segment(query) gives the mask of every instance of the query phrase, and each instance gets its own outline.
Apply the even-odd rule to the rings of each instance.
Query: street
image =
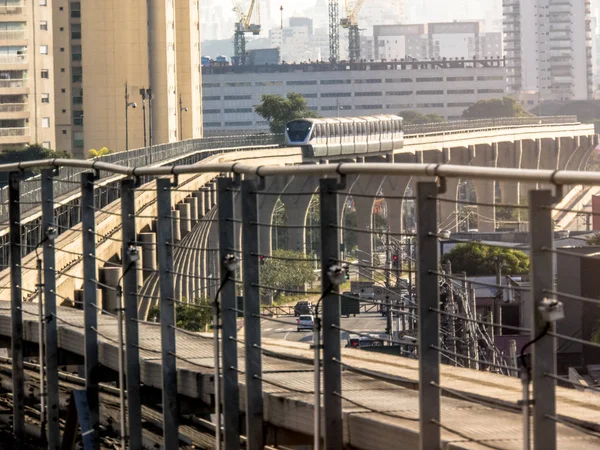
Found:
[[[289,322],[289,325],[277,322],[270,321],[266,319],[262,320],[261,325],[262,336],[266,338],[275,339],[279,339],[296,342],[312,342],[313,338],[313,331],[297,331],[296,324],[297,317],[280,317],[278,320]],[[363,313],[351,318],[342,317],[340,327],[346,329],[363,333],[372,333],[376,334],[385,333],[386,323],[386,318],[377,313]],[[346,342],[348,333],[341,331],[341,340]]]

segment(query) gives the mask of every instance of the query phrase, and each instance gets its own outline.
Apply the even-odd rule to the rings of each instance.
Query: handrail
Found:
[[[315,164],[280,166],[252,166],[239,163],[216,163],[151,167],[129,167],[96,161],[61,159],[40,160],[0,165],[0,172],[13,172],[23,170],[63,167],[72,167],[87,170],[100,170],[129,177],[152,176],[168,176],[188,174],[217,173],[229,173],[262,177],[288,175],[342,176],[351,175],[419,176],[424,177],[490,179],[498,181],[515,181],[561,185],[582,184],[600,186],[600,172],[583,172],[568,170],[553,170],[498,168],[479,166],[467,166],[444,164],[415,164],[363,163]]]

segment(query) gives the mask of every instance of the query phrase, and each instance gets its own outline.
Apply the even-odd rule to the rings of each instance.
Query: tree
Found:
[[[587,244],[591,246],[596,246],[600,245],[600,233],[595,233],[594,235],[590,236],[585,239]]]
[[[211,300],[202,298],[197,300],[191,304],[176,304],[176,326],[179,328],[194,332],[204,331],[206,326],[212,321],[212,309]],[[155,320],[160,322],[160,306],[153,306],[149,309],[148,316],[148,320],[151,321]]]
[[[532,115],[525,110],[519,102],[512,98],[506,96],[501,99],[482,100],[473,104],[463,112],[463,118],[468,119],[500,118],[505,117],[528,117]]]
[[[263,95],[260,104],[255,107],[256,113],[269,122],[271,133],[284,134],[286,124],[292,120],[304,118],[316,118],[320,116],[308,109],[307,103],[301,94],[291,92],[287,94],[286,98],[280,95],[272,94]]]
[[[17,162],[31,161],[45,159],[61,158],[68,159],[72,156],[64,151],[59,151],[46,148],[39,144],[33,144],[23,148],[10,148],[0,152],[0,164],[5,164]],[[0,173],[0,184],[6,184],[8,181],[8,175],[5,173]],[[25,170],[25,177],[33,176],[36,171],[30,170]]]
[[[106,147],[102,147],[102,148],[98,150],[94,149],[90,149],[89,152],[89,157],[92,158],[98,158],[106,155],[112,153],[112,152],[113,151]]]
[[[416,111],[408,110],[398,113],[403,119],[405,125],[415,124],[438,123],[447,121],[443,117],[437,114],[429,114],[425,115]]]
[[[268,295],[272,293],[275,301],[283,292],[281,289],[286,289],[290,290],[299,289],[303,289],[305,284],[313,282],[316,279],[311,261],[301,261],[307,257],[304,253],[290,250],[275,250],[273,253],[273,258],[266,257],[260,271],[261,284],[275,288],[275,290],[266,290]]]
[[[503,272],[513,275],[521,274],[525,274],[529,272],[529,256],[523,252],[518,250],[489,246],[473,242],[457,244],[451,251],[442,257],[442,264],[451,262],[453,273],[465,272],[470,276],[475,276],[494,275],[496,272],[496,257],[500,256],[503,263]]]

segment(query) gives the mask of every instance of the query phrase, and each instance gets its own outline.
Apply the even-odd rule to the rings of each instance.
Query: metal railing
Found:
[[[22,333],[39,320],[46,370],[41,372],[40,416],[53,449],[59,440],[59,373],[57,355],[59,329],[66,328],[83,343],[88,422],[81,427],[97,449],[102,438],[119,439],[133,449],[142,449],[142,406],[140,386],[162,390],[162,409],[156,409],[166,449],[180,446],[179,393],[210,395],[218,448],[233,449],[240,448],[240,392],[245,392],[246,448],[259,449],[265,445],[263,395],[304,394],[293,402],[317,405],[304,408],[314,415],[314,429],[307,429],[306,416],[294,423],[294,429],[324,437],[325,448],[362,447],[356,439],[367,429],[344,435],[343,423],[356,409],[390,418],[377,426],[407,429],[406,421],[419,422],[420,450],[436,450],[453,441],[454,437],[494,448],[529,448],[530,434],[535,449],[555,449],[563,432],[589,446],[600,444],[597,426],[585,420],[585,401],[581,398],[576,412],[565,391],[557,392],[556,382],[591,392],[598,388],[573,381],[557,370],[557,341],[599,348],[590,336],[561,331],[561,306],[554,301],[600,304],[597,299],[569,290],[572,284],[562,282],[554,258],[594,259],[598,257],[555,247],[552,211],[558,198],[550,189],[530,190],[527,204],[491,204],[448,196],[434,178],[454,178],[561,186],[581,184],[600,186],[600,172],[526,170],[428,164],[355,164],[250,167],[242,163],[132,167],[99,161],[47,160],[0,165],[0,172],[8,172],[11,253],[10,282],[0,285],[0,293],[10,288],[10,301],[0,308],[11,319],[13,434],[22,440],[31,406],[25,407],[23,341],[35,339]],[[440,243],[448,238],[438,231],[440,202],[481,208],[479,220],[490,220],[484,213],[497,207],[528,211],[531,231],[527,251],[531,262],[528,279],[513,283],[467,278],[441,263]],[[260,331],[273,321],[287,334],[303,324],[262,313],[261,299],[283,294],[311,298],[316,306],[313,358],[308,348],[298,356],[273,351]],[[371,382],[392,380],[371,358],[366,366],[358,354],[342,350],[344,336],[364,336],[418,363],[418,392],[385,384],[386,405],[362,393]],[[80,169],[82,247],[56,235],[54,167]],[[21,169],[41,170],[43,221],[42,255],[21,258]],[[99,372],[101,364],[119,373],[119,419],[109,432],[102,424]],[[385,307],[386,336],[375,337],[341,318],[357,301]],[[530,299],[517,304],[530,322],[513,324],[502,318],[501,295],[495,294],[483,318],[478,313],[476,285]],[[120,182],[121,201],[96,214],[97,172],[125,176]],[[414,230],[387,216],[385,224],[372,220],[374,201],[382,199],[416,207],[408,219],[417,225]],[[498,386],[509,383],[521,372],[524,395],[520,404],[478,393],[478,381]],[[212,311],[213,337],[180,327],[179,314],[189,310]],[[320,267],[320,285],[283,284],[272,272],[288,270],[313,274],[315,263]],[[62,299],[54,285],[63,277],[70,278],[84,291],[68,301],[84,311],[55,307]],[[214,373],[207,385],[179,386],[176,367]],[[346,276],[360,283],[371,283],[380,299],[343,293]],[[361,176],[404,179],[397,190],[381,193],[380,184],[361,186]],[[159,322],[145,323],[137,317],[140,305],[145,298],[161,308]],[[278,378],[282,363],[292,358],[293,364],[315,365],[314,375],[306,370]],[[461,423],[449,421],[440,397],[453,397],[451,407],[462,410]],[[286,202],[289,217],[305,218],[300,224],[277,219],[277,200]],[[507,352],[501,350],[499,336],[508,335],[522,343]],[[348,214],[337,214],[352,196],[357,223],[349,223]],[[207,186],[199,182],[198,174],[222,175]],[[140,371],[140,359],[160,359],[159,364]],[[474,371],[487,370],[507,377],[499,382]],[[38,298],[43,308],[38,313],[22,298]],[[161,178],[139,187],[134,180],[143,176]],[[523,424],[523,440],[515,444],[514,428]],[[153,292],[137,288],[153,279],[158,281]],[[153,229],[153,239],[142,239],[139,230]],[[275,371],[266,368],[273,357],[280,360]],[[408,188],[409,178],[430,179]],[[241,313],[244,323],[243,338],[236,323]],[[474,436],[470,418],[484,431]],[[280,183],[292,175],[298,178],[298,184]],[[273,252],[273,248],[294,249],[297,253]],[[115,350],[99,353],[99,343]],[[417,382],[394,377],[395,384]],[[406,295],[399,280],[407,276]],[[481,248],[494,247],[495,243],[479,242]],[[456,378],[470,380],[457,388]],[[354,238],[359,250],[346,246]],[[363,387],[345,390],[345,383]],[[385,264],[375,260],[383,253]],[[239,366],[238,353],[246,362]],[[591,365],[595,356],[585,356]]]
[[[29,131],[29,127],[13,127],[11,128],[0,128],[0,137],[26,136],[28,136]]]

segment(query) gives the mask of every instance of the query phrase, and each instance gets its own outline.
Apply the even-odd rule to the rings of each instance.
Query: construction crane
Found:
[[[339,18],[339,5],[338,0],[328,0],[329,24],[329,42],[330,52],[329,61],[332,63],[337,63],[339,60],[339,27],[340,23]]]
[[[237,0],[233,0],[234,6],[233,11],[238,15],[238,21],[235,25],[234,36],[234,64],[239,65],[244,65],[246,61],[246,42],[245,33],[251,33],[258,36],[261,30],[260,19],[260,4],[258,0],[252,0],[247,13],[246,14]],[[256,23],[252,23],[252,17],[255,12],[257,19]]]
[[[352,9],[350,6],[349,0],[345,0],[346,18],[341,19],[340,24],[343,28],[348,29],[349,33],[349,58],[352,63],[360,60],[360,30],[357,21],[357,16],[365,1],[366,0],[358,0]]]

